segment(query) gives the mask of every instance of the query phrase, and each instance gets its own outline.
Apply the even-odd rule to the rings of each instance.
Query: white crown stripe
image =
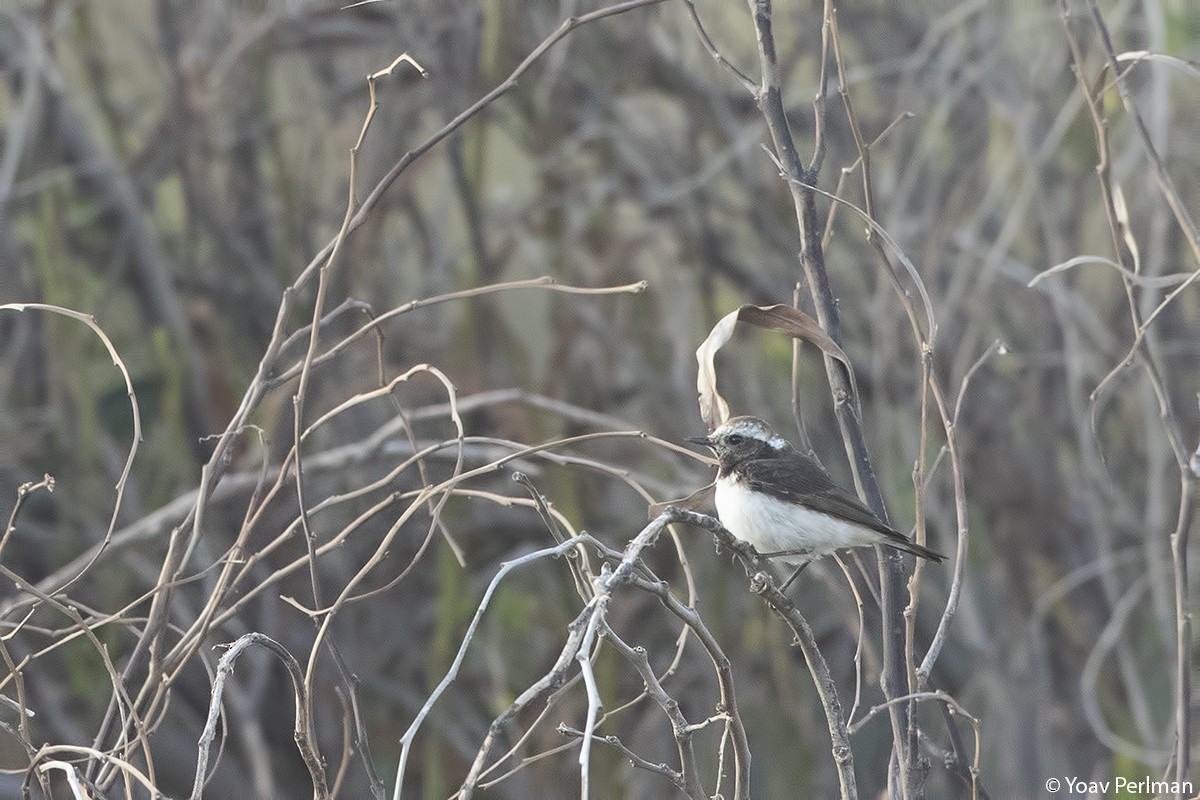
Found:
[[[729,421],[716,430],[713,435],[717,437],[724,435],[738,434],[768,443],[773,449],[780,450],[787,447],[787,441],[781,436],[777,434],[763,421],[753,417],[738,417]]]

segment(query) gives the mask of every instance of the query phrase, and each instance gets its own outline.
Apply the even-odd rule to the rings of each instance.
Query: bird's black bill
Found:
[[[690,443],[711,448],[715,445],[713,441],[710,437],[690,437],[685,440]]]

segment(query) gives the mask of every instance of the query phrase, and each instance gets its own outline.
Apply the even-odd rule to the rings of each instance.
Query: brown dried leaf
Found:
[[[648,518],[653,519],[670,507],[674,507],[686,510],[709,512],[715,507],[715,484],[709,484],[683,498],[650,504],[648,510]]]
[[[715,354],[732,336],[736,323],[740,321],[763,329],[776,331],[818,346],[822,351],[846,364],[856,396],[857,388],[849,358],[812,317],[789,305],[756,306],[747,304],[728,314],[715,325],[696,352],[699,367],[697,382],[701,417],[712,431],[730,417],[729,406],[716,387]]]
[[[716,428],[729,418],[730,413],[728,405],[718,392],[716,384],[715,353],[731,338],[741,310],[740,308],[724,316],[713,328],[697,350],[698,370],[697,386],[701,417],[711,430]]]

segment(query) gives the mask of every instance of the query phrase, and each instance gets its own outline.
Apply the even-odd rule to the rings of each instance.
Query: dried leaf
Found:
[[[1112,197],[1113,209],[1119,231],[1133,258],[1133,272],[1140,275],[1141,262],[1137,242],[1132,231],[1128,209],[1123,192],[1119,183],[1115,181],[1112,184]]]
[[[648,510],[648,518],[652,519],[656,517],[668,508],[673,507],[685,510],[704,511],[711,511],[715,504],[715,484],[709,484],[683,498],[650,504]]]
[[[741,308],[724,316],[713,328],[697,350],[698,370],[697,386],[701,417],[711,430],[721,425],[730,415],[728,404],[720,395],[716,387],[715,354],[731,337],[737,322]]]
[[[713,328],[696,352],[699,367],[697,383],[701,416],[711,431],[722,424],[730,417],[729,406],[717,389],[715,364],[715,354],[731,338],[737,322],[741,321],[760,328],[776,331],[815,345],[828,355],[838,359],[847,367],[856,396],[857,388],[849,358],[812,317],[789,305],[778,304],[770,306],[744,305],[722,318]]]

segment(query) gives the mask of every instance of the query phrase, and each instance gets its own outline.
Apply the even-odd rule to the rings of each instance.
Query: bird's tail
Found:
[[[924,546],[911,541],[906,537],[902,535],[895,538],[889,537],[884,543],[895,548],[912,554],[919,557],[936,562],[941,562],[945,560],[945,556],[935,551]]]

